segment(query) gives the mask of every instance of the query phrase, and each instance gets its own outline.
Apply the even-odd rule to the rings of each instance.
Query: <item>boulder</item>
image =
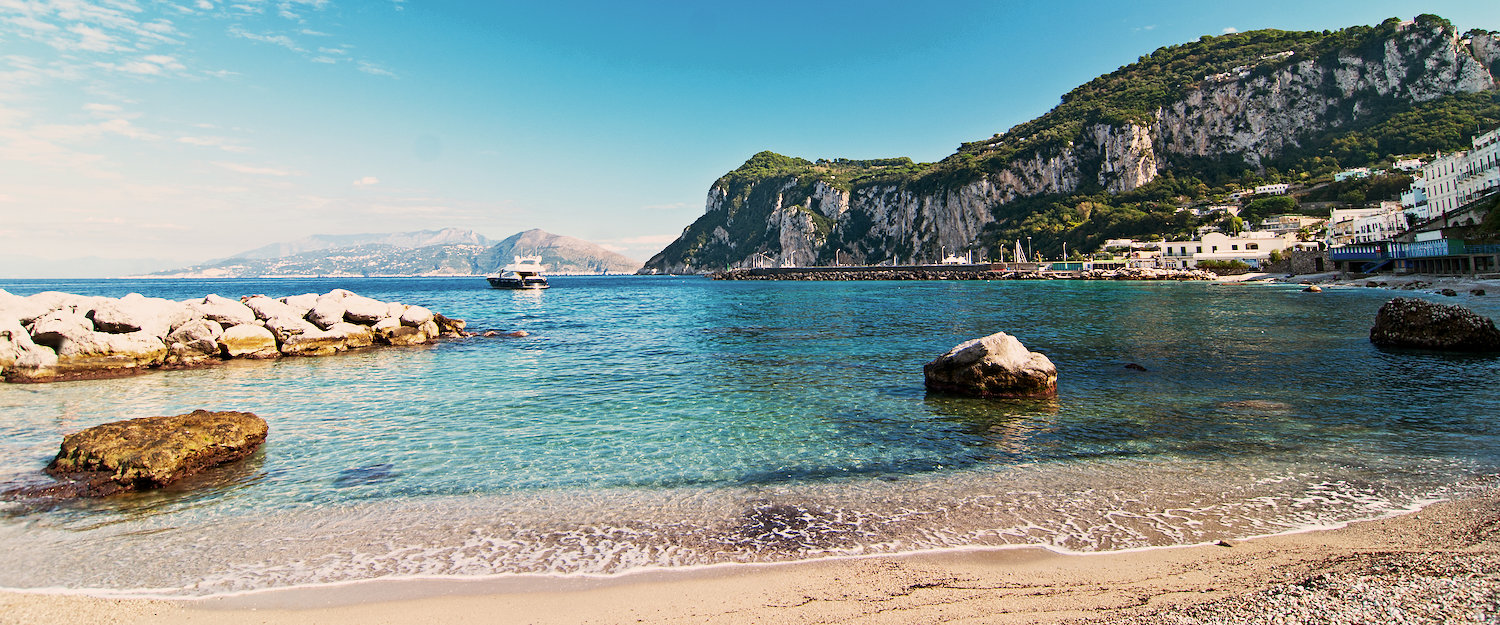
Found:
[[[268,321],[279,318],[300,319],[304,317],[307,311],[293,306],[281,301],[262,295],[258,295],[244,300],[245,306],[251,310],[257,319]]]
[[[372,346],[375,340],[375,331],[369,326],[347,323],[337,323],[327,331],[343,338],[346,349],[356,349]]]
[[[85,335],[71,336],[62,341],[56,350],[57,358],[56,370],[59,375],[99,375],[160,365],[166,360],[168,349],[162,339],[147,331],[137,331],[128,333],[116,334],[101,332],[91,332]]]
[[[73,495],[96,496],[125,491],[160,487],[207,468],[242,459],[252,454],[265,440],[269,429],[266,422],[254,414],[242,412],[213,412],[200,410],[171,417],[149,417],[104,424],[65,436],[57,456],[45,470],[48,474],[78,484]]]
[[[16,319],[0,318],[0,374],[7,379],[20,379],[25,380],[52,377],[56,375],[55,368],[57,361],[56,353],[50,348],[35,344],[28,333]]]
[[[1438,293],[1444,296],[1451,297],[1455,297],[1459,294],[1455,290],[1447,288],[1445,288],[1438,291]]]
[[[230,358],[274,358],[280,354],[275,336],[265,327],[252,324],[241,324],[226,328],[217,341],[221,354]]]
[[[82,314],[69,309],[58,309],[34,320],[29,329],[32,341],[58,350],[62,343],[71,338],[81,338],[95,332],[93,322]]]
[[[989,398],[1014,398],[1049,397],[1056,394],[1056,368],[1045,355],[1029,351],[1014,337],[1002,332],[961,343],[924,366],[924,376],[927,389],[933,391]]]
[[[29,298],[18,296],[0,289],[0,318],[8,318],[13,319],[24,325],[31,323],[36,319],[52,311],[42,304]]]
[[[461,337],[470,335],[465,331],[467,323],[464,320],[449,318],[443,315],[434,313],[433,320],[437,326],[442,336],[454,336]]]
[[[205,319],[196,319],[178,327],[167,336],[165,342],[168,347],[169,353],[167,361],[172,364],[189,365],[199,364],[216,359],[220,354],[218,339],[223,335],[223,328],[216,322]]]
[[[281,354],[289,356],[324,356],[331,355],[348,350],[347,339],[344,334],[330,330],[325,330],[314,327],[312,330],[289,336],[281,342],[279,347]]]
[[[265,326],[276,338],[279,342],[283,342],[294,336],[323,331],[315,325],[299,317],[273,317],[265,321]]]
[[[1303,289],[1303,292],[1308,292],[1317,293],[1322,292],[1322,287],[1315,285],[1311,285]]]
[[[351,295],[339,300],[344,306],[344,320],[353,323],[370,325],[388,316],[389,307],[386,303],[366,297],[355,295]]]
[[[1470,294],[1476,296],[1482,296],[1486,295],[1486,291],[1481,288],[1475,288],[1470,290]]]
[[[335,324],[344,321],[345,308],[341,299],[328,296],[324,296],[318,299],[314,306],[306,315],[306,319],[316,325],[321,329],[326,330],[330,328]]]
[[[1500,351],[1500,331],[1491,319],[1481,316],[1462,306],[1438,304],[1415,298],[1395,298],[1382,306],[1377,313],[1375,323],[1370,332],[1370,341],[1378,346],[1403,347],[1450,351],[1479,352]]]
[[[181,303],[159,298],[148,298],[136,293],[132,293],[118,300],[106,300],[97,304],[87,316],[92,319],[97,331],[120,334],[141,331],[146,331],[160,338],[167,336],[173,329],[200,316],[195,311]]]
[[[34,306],[49,312],[64,310],[82,315],[93,309],[97,305],[108,298],[93,296],[85,296],[54,291],[46,291],[29,296],[25,298]]]
[[[397,346],[417,345],[426,343],[429,337],[417,328],[405,325],[400,325],[383,331],[377,331],[377,337],[384,343]]]
[[[399,319],[408,307],[407,305],[395,302],[387,303],[387,313],[384,317],[391,317]]]
[[[420,327],[433,320],[434,316],[430,310],[421,306],[410,306],[400,315],[400,320],[403,325],[414,327]]]
[[[241,302],[222,297],[216,294],[210,294],[201,301],[189,303],[189,307],[200,316],[216,322],[225,327],[247,324],[253,324],[257,319],[254,311]]]
[[[298,317],[305,317],[308,312],[316,305],[319,295],[312,293],[280,298],[280,301],[299,311]]]

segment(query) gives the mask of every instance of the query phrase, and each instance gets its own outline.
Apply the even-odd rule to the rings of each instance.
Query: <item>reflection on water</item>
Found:
[[[184,299],[209,292],[286,294],[344,288],[376,298],[417,303],[468,321],[471,329],[527,330],[526,339],[465,339],[425,348],[368,351],[334,357],[257,362],[104,381],[0,387],[0,481],[36,480],[64,434],[107,421],[209,408],[251,411],[269,420],[271,437],[250,461],[216,469],[162,491],[38,508],[0,503],[0,546],[15,557],[0,573],[0,587],[111,588],[194,595],[287,585],[394,576],[517,573],[614,573],[641,567],[761,561],[976,545],[1036,544],[1081,551],[1176,544],[1267,533],[1390,513],[1470,485],[1497,466],[1500,401],[1482,382],[1500,373],[1498,359],[1375,350],[1367,341],[1369,319],[1389,295],[1362,288],[1307,298],[1290,288],[1108,283],[726,283],[680,278],[563,278],[545,292],[492,291],[482,280],[99,281],[39,287],[114,295],[130,292]],[[1059,394],[1054,399],[987,401],[926,394],[920,366],[959,342],[997,331],[1013,334],[1059,366]],[[0,288],[26,294],[26,284],[0,283]]]

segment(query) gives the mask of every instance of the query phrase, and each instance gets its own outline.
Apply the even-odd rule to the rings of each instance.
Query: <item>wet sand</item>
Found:
[[[1329,530],[1275,536],[1227,544],[1086,555],[1060,555],[1040,549],[993,549],[757,566],[720,567],[680,572],[663,571],[606,580],[560,580],[374,583],[184,602],[108,599],[48,594],[0,594],[0,623],[294,623],[725,623],[1253,623],[1280,619],[1287,623],[1500,622],[1500,492],[1492,488],[1475,497],[1432,505],[1421,512]]]

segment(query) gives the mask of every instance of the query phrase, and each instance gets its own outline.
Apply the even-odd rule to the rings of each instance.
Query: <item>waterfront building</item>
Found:
[[[1196,267],[1198,263],[1207,260],[1244,262],[1252,267],[1257,267],[1266,262],[1273,251],[1284,251],[1299,245],[1293,233],[1279,234],[1267,232],[1248,232],[1237,236],[1215,233],[1206,234],[1198,240],[1186,241],[1168,241],[1161,244],[1161,267],[1187,269]]]
[[[1444,155],[1440,154],[1421,168],[1420,185],[1415,182],[1409,192],[1415,216],[1424,220],[1446,218],[1460,212],[1463,208],[1500,190],[1500,128],[1477,136],[1471,140],[1472,149]],[[1425,196],[1425,210],[1421,209],[1419,194]],[[1407,203],[1407,196],[1403,194],[1403,204]]]

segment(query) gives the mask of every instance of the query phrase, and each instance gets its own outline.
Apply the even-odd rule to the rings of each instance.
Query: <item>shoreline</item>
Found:
[[[683,623],[838,622],[880,623],[948,621],[1009,623],[1112,622],[1186,610],[1211,614],[1244,609],[1328,575],[1357,574],[1366,586],[1401,585],[1406,563],[1420,569],[1418,561],[1480,559],[1490,566],[1474,570],[1476,579],[1446,580],[1453,575],[1425,575],[1448,587],[1460,582],[1474,586],[1491,619],[1500,608],[1500,489],[1492,485],[1466,498],[1436,502],[1412,511],[1327,529],[1308,528],[1238,541],[1080,554],[1060,553],[1041,546],[959,549],[902,554],[819,559],[786,563],[712,565],[689,570],[659,569],[608,577],[375,580],[187,600],[126,599],[46,592],[0,592],[0,623],[47,623],[83,620],[118,623],[426,623],[489,615],[489,622],[582,623],[679,622]],[[1413,595],[1412,609],[1433,602]],[[1373,558],[1379,561],[1370,571],[1359,567]]]

